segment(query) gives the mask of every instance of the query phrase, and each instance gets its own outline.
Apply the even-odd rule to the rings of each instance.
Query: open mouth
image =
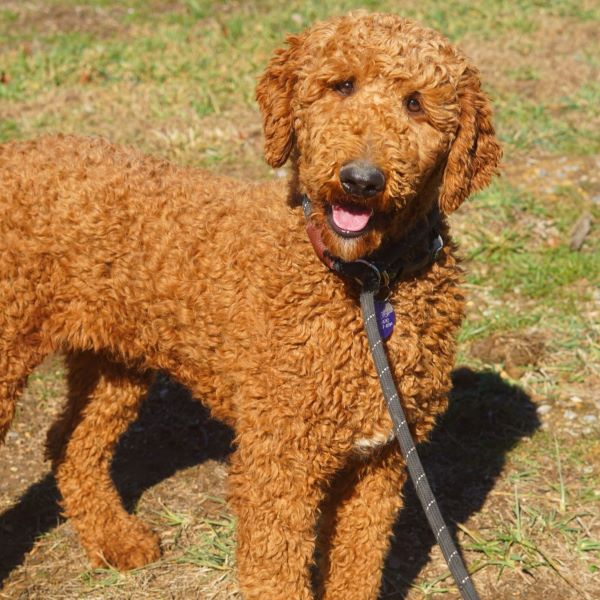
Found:
[[[371,209],[352,204],[332,204],[328,216],[328,220],[331,227],[340,236],[348,238],[361,236],[368,230],[373,214],[373,210]]]

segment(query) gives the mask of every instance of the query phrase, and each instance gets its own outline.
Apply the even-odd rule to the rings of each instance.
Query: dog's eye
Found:
[[[343,81],[337,82],[332,85],[332,88],[337,92],[344,96],[350,96],[354,92],[355,88],[354,81],[352,80],[345,80]]]
[[[409,112],[413,113],[417,113],[422,112],[422,106],[420,100],[415,95],[411,95],[406,99],[405,103],[407,108]]]

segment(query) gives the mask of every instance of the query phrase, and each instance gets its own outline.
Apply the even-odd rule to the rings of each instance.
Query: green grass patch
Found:
[[[174,65],[189,64],[183,71],[189,76],[193,64],[203,70],[202,61],[191,60],[197,51],[206,60],[226,65],[235,64],[237,74],[254,54],[269,53],[274,45],[281,43],[284,31],[299,31],[315,20],[357,8],[367,8],[396,12],[398,3],[366,1],[288,3],[284,11],[274,0],[243,3],[234,11],[224,9],[222,3],[199,0],[188,0],[169,12],[157,11],[152,4],[135,1],[121,3],[96,1],[85,5],[93,19],[94,9],[99,17],[105,14],[124,28],[112,33],[104,58],[114,71],[131,69],[133,76],[139,75],[140,65],[135,65],[131,57],[140,56],[147,67],[157,69],[156,62]],[[465,35],[494,30],[526,31],[535,27],[537,13],[546,11],[536,2],[519,2],[516,7],[510,3],[487,0],[477,5],[456,1],[440,4],[431,0],[423,3],[405,3],[403,13],[441,30],[456,39]],[[0,16],[0,30],[9,36],[7,68],[19,75],[18,63],[9,56],[24,41],[35,39],[28,73],[39,79],[41,74],[35,64],[36,60],[60,75],[75,65],[83,66],[87,60],[103,60],[93,48],[98,35],[92,25],[87,32],[60,31],[61,20],[56,16],[59,32],[42,27],[43,19],[31,25],[40,27],[33,37],[31,32],[15,30],[12,25],[19,15],[14,11],[4,11]],[[121,62],[118,55],[112,57],[110,47],[121,46],[120,51],[128,56]],[[52,6],[65,8],[71,3],[53,2],[46,8],[52,20]],[[252,74],[256,73],[257,65],[249,64]]]
[[[89,570],[83,572],[80,576],[83,585],[88,591],[102,590],[108,588],[120,587],[124,585],[126,576],[115,569],[111,568],[98,568]]]
[[[600,283],[600,262],[593,252],[575,252],[564,246],[536,250],[526,249],[526,236],[520,236],[516,233],[503,235],[499,243],[491,244],[489,248],[480,249],[480,261],[485,256],[491,264],[499,267],[495,272],[495,294],[517,293],[533,299],[546,299],[555,302],[562,300],[572,300],[574,293],[578,301],[590,300],[591,296],[587,293],[582,297],[580,289],[572,290],[567,286],[582,281]],[[483,285],[489,281],[489,273],[473,273],[468,276],[468,282],[477,285]]]
[[[537,195],[501,179],[472,199],[467,218],[469,224],[461,234],[461,251],[466,257],[467,296],[471,307],[459,335],[459,362],[479,368],[483,363],[475,356],[471,356],[471,342],[506,333],[514,338],[528,340],[528,331],[542,331],[547,338],[546,356],[542,360],[544,371],[533,376],[539,384],[556,386],[559,381],[583,384],[594,371],[589,367],[600,360],[599,332],[593,325],[594,290],[600,286],[600,261],[595,250],[596,237],[592,234],[579,251],[570,250],[569,245],[571,229],[583,211],[590,211],[596,220],[600,215],[590,201],[582,200],[581,191],[573,185],[566,186],[549,197]]]
[[[600,263],[593,249],[571,250],[568,246],[569,239],[568,232],[582,210],[581,196],[569,188],[560,195],[561,202],[542,202],[531,193],[516,187],[506,182],[497,180],[474,200],[477,208],[477,216],[482,226],[475,225],[469,232],[465,247],[467,261],[476,261],[492,268],[495,293],[502,295],[508,292],[514,292],[533,299],[568,299],[572,296],[569,286],[580,281],[600,283]],[[547,228],[555,228],[562,242],[552,245],[546,244],[543,236],[530,227],[542,221]],[[468,270],[468,282],[475,285],[483,285],[490,280],[490,271]]]
[[[460,330],[458,338],[459,342],[464,344],[480,338],[486,337],[494,333],[503,332],[524,330],[538,325],[543,322],[546,316],[544,311],[527,311],[515,312],[514,307],[508,305],[504,306],[500,305],[486,318],[477,318],[468,316]],[[462,362],[469,362],[464,356]]]
[[[598,103],[594,101],[599,91],[597,84],[586,84],[569,97],[562,96],[542,102],[531,101],[521,95],[513,94],[496,99],[496,118],[500,139],[506,144],[520,151],[532,151],[541,150],[554,153],[566,153],[578,155],[588,155],[600,152],[600,139],[593,121],[598,115]]]
[[[10,26],[15,24],[18,20],[19,15],[16,11],[5,9],[0,10],[0,24],[3,26],[0,32],[4,32],[4,28],[8,28]]]
[[[573,293],[565,287],[584,279],[600,282],[600,262],[595,254],[589,253],[575,252],[566,247],[563,246],[536,252],[526,252],[522,251],[507,253],[505,263],[504,275],[498,286],[498,290],[505,293],[510,291],[521,293],[531,298],[556,300],[560,298],[571,298]],[[584,298],[579,296],[579,300],[591,299],[589,295]]]
[[[205,531],[200,537],[200,543],[187,549],[184,555],[178,562],[187,563],[220,571],[230,571],[233,567],[233,558],[235,542],[235,522],[233,518],[225,516],[219,519],[205,519],[203,523]]]
[[[0,120],[0,142],[5,142],[14,139],[18,138],[20,135],[20,128],[18,122],[14,120]]]

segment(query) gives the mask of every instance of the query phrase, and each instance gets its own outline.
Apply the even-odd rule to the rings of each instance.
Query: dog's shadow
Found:
[[[148,396],[142,405],[139,416],[119,442],[112,465],[111,474],[128,510],[133,509],[143,491],[171,476],[176,472],[187,467],[197,465],[209,459],[225,460],[231,451],[233,434],[228,427],[211,419],[206,409],[198,402],[193,400],[186,389],[160,375],[157,382],[149,391]],[[57,526],[62,520],[59,502],[60,496],[53,476],[48,474],[29,488],[15,505],[0,516],[0,586],[14,568],[22,564],[24,557],[32,548],[37,538]]]
[[[429,444],[420,449],[424,465],[451,530],[481,508],[504,464],[506,454],[522,437],[532,434],[539,425],[533,403],[522,390],[505,382],[493,373],[460,369],[454,372],[454,386],[448,411],[438,424]],[[113,476],[129,510],[133,507],[144,490],[171,476],[178,470],[201,463],[209,459],[225,460],[231,451],[232,433],[227,427],[211,419],[205,409],[190,397],[184,388],[163,378],[150,392],[138,418],[119,443],[112,470]],[[0,584],[23,560],[37,538],[55,527],[60,521],[59,496],[53,476],[47,475],[28,489],[19,502],[0,516]],[[386,564],[381,598],[402,599],[426,562],[434,541],[409,481],[404,488],[405,506],[395,526],[395,540]]]
[[[421,459],[451,534],[456,539],[456,523],[463,523],[473,514],[479,511],[502,471],[508,452],[524,437],[532,435],[540,425],[533,402],[518,386],[511,385],[491,371],[477,372],[467,368],[460,368],[453,372],[453,385],[448,410],[439,421],[428,443],[419,448]],[[394,538],[384,571],[381,600],[398,600],[405,598],[411,585],[428,561],[430,552],[435,542],[411,481],[407,481],[403,491],[405,503],[394,529]]]

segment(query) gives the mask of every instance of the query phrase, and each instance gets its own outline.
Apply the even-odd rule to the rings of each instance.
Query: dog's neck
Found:
[[[320,230],[311,220],[312,202],[305,194],[302,198],[302,205],[306,221],[306,230],[316,255],[329,269],[343,276],[358,280],[364,286],[377,290],[381,287],[388,287],[400,278],[409,276],[432,264],[436,259],[444,245],[440,232],[441,217],[436,203],[424,220],[420,221],[401,239],[385,246],[374,253],[353,261],[346,261],[332,254],[323,242]]]

